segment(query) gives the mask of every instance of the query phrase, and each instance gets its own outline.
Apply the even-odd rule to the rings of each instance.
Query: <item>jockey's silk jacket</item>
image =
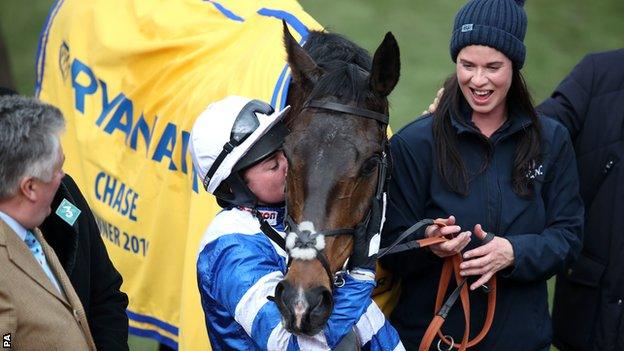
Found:
[[[324,330],[315,336],[294,335],[284,329],[281,320],[281,316],[275,303],[266,298],[274,295],[275,287],[283,278],[287,269],[287,253],[261,232],[259,221],[249,212],[238,208],[222,210],[210,224],[201,241],[197,263],[197,276],[206,325],[213,350],[333,350],[346,334],[354,330],[364,350],[404,350],[397,333],[370,297],[375,283],[371,280],[359,279],[347,272],[343,276],[345,283],[342,287],[335,287],[333,293],[334,304],[333,311]],[[263,207],[260,213],[283,236],[284,208]]]

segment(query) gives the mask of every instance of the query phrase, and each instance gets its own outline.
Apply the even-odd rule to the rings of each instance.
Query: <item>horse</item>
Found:
[[[392,33],[388,32],[372,58],[365,50],[340,35],[312,30],[302,48],[284,25],[284,42],[292,78],[287,99],[291,109],[286,121],[290,131],[283,147],[288,163],[286,205],[289,218],[289,239],[295,233],[296,239],[316,243],[307,254],[294,255],[291,246],[288,272],[275,289],[275,299],[287,330],[298,334],[316,335],[325,325],[333,309],[332,293],[335,275],[345,264],[353,249],[352,229],[366,218],[373,198],[385,182],[387,131],[389,103],[387,98],[398,82],[400,71],[399,47]]]

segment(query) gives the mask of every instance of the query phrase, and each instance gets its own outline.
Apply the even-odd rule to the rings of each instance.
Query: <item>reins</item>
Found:
[[[419,351],[428,351],[436,335],[441,338],[436,347],[441,351],[441,341],[450,346],[445,350],[451,350],[455,348],[462,351],[479,343],[488,333],[493,321],[496,303],[497,283],[495,274],[482,288],[488,295],[488,307],[484,324],[478,335],[473,339],[469,341],[470,329],[470,310],[469,291],[466,278],[460,276],[460,264],[464,261],[461,252],[445,258],[443,265],[437,292],[435,306],[435,315],[428,327],[420,343]],[[428,219],[423,219],[406,230],[389,246],[380,250],[379,257],[386,255],[425,247],[453,239],[442,236],[413,240],[402,243],[408,237],[423,227],[434,224],[443,227],[445,223]],[[459,297],[461,301],[466,325],[461,343],[456,343],[452,336],[444,335],[441,329],[451,309]],[[444,300],[450,281],[454,275],[457,286],[444,302]],[[488,233],[481,243],[486,244],[494,238],[494,234]]]

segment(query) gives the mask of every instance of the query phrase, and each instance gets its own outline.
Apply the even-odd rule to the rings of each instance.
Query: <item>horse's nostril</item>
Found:
[[[284,281],[280,281],[277,285],[275,289],[275,296],[274,301],[277,305],[278,309],[282,316],[282,321],[286,330],[293,332],[293,311],[289,308],[290,304],[288,301],[292,299],[292,286],[288,283]]]
[[[277,285],[275,289],[274,298],[275,303],[278,305],[278,308],[282,313],[284,316],[285,309],[284,292],[286,288],[286,284],[282,281],[277,284]]]
[[[312,324],[318,324],[323,325],[329,317],[332,311],[333,307],[333,302],[332,295],[331,291],[323,287],[318,292],[317,299],[318,299],[314,305],[310,310],[309,314]]]
[[[276,300],[281,300],[281,297],[284,289],[284,285],[283,282],[279,282],[276,286],[274,295]]]

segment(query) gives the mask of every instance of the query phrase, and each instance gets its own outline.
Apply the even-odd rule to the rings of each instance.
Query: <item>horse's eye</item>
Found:
[[[379,162],[379,156],[375,155],[366,160],[363,164],[360,170],[360,176],[362,177],[366,177],[371,175],[376,169]]]

